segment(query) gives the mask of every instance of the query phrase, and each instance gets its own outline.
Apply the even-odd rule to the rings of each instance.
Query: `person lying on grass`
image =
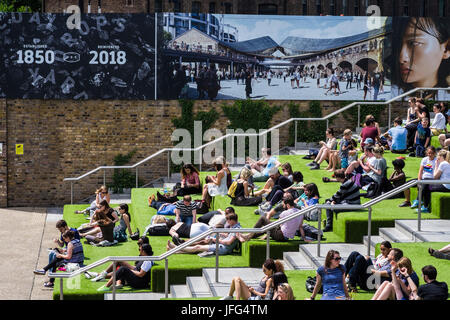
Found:
[[[221,255],[231,254],[234,249],[238,243],[236,233],[232,232],[233,233],[228,233],[226,238],[221,238],[219,235],[219,239],[212,237],[208,239],[209,244],[198,244],[191,246],[189,246],[177,252],[178,253],[199,253],[203,256],[211,255],[216,252],[216,243],[218,240],[219,246],[219,250],[218,254]],[[238,217],[236,213],[231,213],[226,216],[226,220],[228,224],[231,229],[235,229],[242,228],[238,222]],[[167,247],[166,246],[167,251],[174,249],[177,246],[168,240]]]

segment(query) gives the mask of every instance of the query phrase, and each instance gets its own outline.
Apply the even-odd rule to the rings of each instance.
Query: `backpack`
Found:
[[[309,224],[304,224],[303,227],[304,232],[306,237],[309,237],[316,240],[318,239],[319,231],[318,229],[313,226],[307,225]],[[321,240],[325,240],[325,238],[323,236],[323,231],[322,229],[320,233],[321,237]]]
[[[232,182],[228,190],[228,196],[232,198],[236,197],[235,196],[235,194],[237,187],[237,182],[236,180]]]
[[[306,290],[311,293],[314,291],[314,287],[315,287],[317,281],[316,277],[307,276],[309,277],[306,280],[305,287],[306,285]],[[323,293],[323,286],[321,286],[318,293],[321,294]]]

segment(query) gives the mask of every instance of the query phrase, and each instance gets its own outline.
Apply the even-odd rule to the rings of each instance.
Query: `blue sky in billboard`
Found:
[[[369,31],[370,22],[368,17],[352,17],[330,16],[274,16],[248,15],[224,15],[224,22],[238,28],[238,41],[244,41],[265,36],[269,36],[279,44],[289,36],[320,39],[330,39],[350,36],[363,33]],[[386,18],[380,16],[381,25],[384,25]]]

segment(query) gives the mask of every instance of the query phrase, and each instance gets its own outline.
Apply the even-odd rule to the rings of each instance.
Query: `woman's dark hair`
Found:
[[[171,219],[167,219],[169,220],[166,220],[166,225],[169,230],[176,224],[175,220]]]
[[[296,171],[292,173],[293,177],[293,181],[298,182],[303,182],[303,176],[301,172],[300,171]]]
[[[100,206],[104,206],[107,211],[110,207],[107,201],[106,200],[102,200],[99,204]]]
[[[304,189],[305,189],[309,191],[309,198],[312,198],[316,196],[319,198],[320,198],[320,196],[318,188],[316,184],[315,183],[305,184]]]
[[[327,269],[329,269],[331,265],[331,261],[334,257],[336,255],[340,255],[340,253],[338,251],[334,250],[329,250],[325,259],[325,263],[324,264],[325,268],[325,272],[327,272]],[[344,271],[341,265],[339,265],[339,268],[342,270],[340,271]]]
[[[276,272],[272,277],[273,282],[273,286],[274,290],[277,290],[278,286],[283,283],[288,283],[288,281],[287,277],[284,272]]]
[[[375,121],[371,118],[370,118],[366,120],[365,123],[366,126],[370,126],[370,125],[375,123]]]
[[[149,238],[146,236],[142,236],[137,240],[141,240],[142,244],[141,242],[142,246],[144,244],[149,244]]]
[[[124,214],[127,214],[129,218],[130,223],[131,221],[131,216],[129,212],[129,209],[128,204],[124,203],[123,203],[119,205],[119,208],[125,211]]]
[[[149,256],[152,256],[153,254],[152,246],[148,243],[146,243],[141,246],[141,247],[145,253]]]
[[[339,170],[335,170],[334,173],[335,178],[340,179],[344,179],[346,178],[345,169],[337,169]]]
[[[292,175],[293,173],[292,167],[290,163],[288,162],[285,163],[281,165],[282,169],[284,169],[288,171],[289,175]]]
[[[73,239],[75,235],[74,231],[70,230],[68,230],[64,232],[62,236],[66,238],[69,238],[71,240]]]
[[[191,164],[184,164],[182,168],[180,174],[181,172],[181,178],[183,179],[187,176],[186,169],[190,169],[191,173],[196,172],[198,174],[200,174],[197,168],[196,168]]]
[[[335,135],[334,129],[332,128],[328,128],[326,131],[327,133],[333,136]]]
[[[403,44],[403,37],[410,24],[412,24],[415,31],[420,30],[436,38],[441,45],[450,38],[450,27],[448,19],[433,17],[423,17],[419,18],[409,17],[394,17],[392,21],[392,54],[386,60],[386,68],[390,74],[392,84],[396,85],[405,92],[414,88],[412,84],[404,82],[401,75],[399,59]],[[438,71],[438,80],[437,87],[449,87],[446,79],[449,75],[450,65],[450,59],[446,59],[442,61]],[[411,63],[413,63],[414,55],[414,50],[411,59]]]
[[[405,164],[404,160],[400,159],[396,159],[392,161],[393,166],[398,168],[402,170],[405,166]]]
[[[384,241],[379,245],[382,245],[387,248],[391,249],[392,247],[391,243],[388,241]]]

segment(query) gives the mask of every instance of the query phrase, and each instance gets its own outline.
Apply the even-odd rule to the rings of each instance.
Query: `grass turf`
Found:
[[[363,235],[367,233],[367,212],[351,213],[340,213],[335,225],[334,232],[325,233],[326,243],[347,242],[360,243]],[[170,257],[169,262],[169,279],[171,284],[185,283],[185,277],[200,275],[202,267],[213,267],[215,263],[215,258],[200,258],[196,255],[185,255],[181,254]],[[398,208],[398,204],[402,202],[402,198],[384,201],[373,208],[373,221],[374,227],[371,234],[377,234],[378,226],[393,226],[395,219],[415,219],[416,215],[411,208]],[[331,173],[321,170],[310,170],[304,165],[310,161],[297,156],[280,156],[279,161],[284,162],[290,162],[294,170],[300,170],[303,174],[305,183],[315,182],[318,186],[321,196],[321,204],[339,188],[338,183],[322,183],[322,176],[331,176]],[[254,240],[245,244],[241,255],[233,255],[220,258],[220,267],[233,267],[260,266],[260,260],[264,258],[265,241]],[[156,210],[148,207],[147,199],[150,194],[155,193],[157,189],[141,189],[132,190],[132,203],[129,210],[132,215],[132,230],[138,227],[142,232],[149,223]],[[87,264],[91,263],[107,256],[130,256],[138,254],[136,243],[130,240],[117,246],[106,248],[100,248],[84,245]],[[91,282],[83,277],[76,284],[65,281],[64,293],[66,298],[102,299],[104,294],[97,294],[96,290],[101,284]],[[239,217],[239,221],[243,227],[252,227],[259,217],[253,214],[255,207],[235,207]],[[70,226],[77,227],[86,221],[83,216],[73,214],[73,210],[82,209],[87,205],[66,205],[64,209],[64,217]],[[163,279],[164,262],[160,261],[152,270],[152,291],[163,291],[164,285],[163,281],[155,281],[154,279]],[[414,158],[406,158],[405,174],[410,178],[416,178],[421,159]],[[156,256],[166,251],[166,244],[169,237],[152,237],[151,242]],[[271,243],[271,256],[275,258],[282,258],[282,252],[287,250],[285,244]],[[388,176],[392,172],[391,163],[398,155],[390,154],[388,151],[385,155],[388,165]],[[229,202],[227,198],[217,200],[216,207],[224,208]],[[255,259],[251,254],[252,246],[254,251],[259,250],[259,259]],[[295,250],[300,241],[288,243]],[[54,296],[59,297],[59,286],[55,286]],[[427,214],[424,218],[438,218],[433,214]],[[102,271],[106,266],[101,266],[92,271]],[[202,172],[200,177],[204,178],[208,173]],[[310,224],[317,226],[317,223],[310,222]],[[263,186],[264,182],[257,185]],[[200,198],[199,194],[194,199]],[[360,227],[355,227],[358,223]]]

